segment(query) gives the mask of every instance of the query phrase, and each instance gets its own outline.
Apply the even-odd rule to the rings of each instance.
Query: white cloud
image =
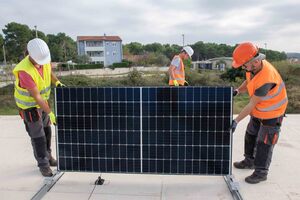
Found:
[[[11,22],[15,22],[28,25],[32,30],[35,24],[37,28],[47,34],[56,34],[59,32],[63,32],[75,39],[79,35],[101,35],[105,33],[108,35],[119,35],[125,43],[136,41],[143,43],[150,43],[154,42],[178,44],[182,44],[182,34],[185,34],[186,43],[192,44],[198,41],[224,43],[233,45],[242,41],[252,41],[263,47],[267,42],[268,48],[281,51],[293,51],[300,52],[300,47],[299,43],[300,39],[300,16],[298,13],[300,9],[300,2],[297,0],[289,0],[281,1],[267,0],[263,1],[253,0],[246,1],[232,0],[221,1],[213,0],[165,0],[161,1],[149,0],[141,0],[137,1],[131,0],[88,0],[84,1],[78,0],[69,0],[63,1],[57,0],[53,0],[49,2],[44,1],[32,0],[21,1],[15,0],[0,0],[0,28],[3,29],[5,25]]]

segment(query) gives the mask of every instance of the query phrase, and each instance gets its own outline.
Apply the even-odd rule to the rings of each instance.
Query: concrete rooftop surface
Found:
[[[75,200],[99,199],[104,200],[135,200],[139,199],[152,200],[161,200],[166,199],[170,200],[213,199],[220,200],[233,199],[225,181],[223,177],[219,176],[198,176],[144,175],[122,174],[101,174],[105,180],[104,184],[95,186],[94,183],[100,174],[98,173],[82,173],[66,172],[61,177],[43,198],[49,200],[66,200],[70,199]],[[274,149],[273,160],[271,164],[268,180],[260,183],[252,185],[245,182],[244,178],[252,173],[254,170],[242,170],[233,168],[233,174],[240,187],[239,191],[243,198],[247,200],[293,200],[300,199],[300,115],[293,115],[288,114],[284,120],[279,140]],[[40,173],[33,155],[30,139],[25,130],[24,125],[19,116],[0,116],[0,156],[1,160],[0,171],[0,199],[6,200],[7,199],[17,200],[30,199],[37,193],[44,184],[45,179]],[[233,162],[243,159],[244,134],[249,118],[245,118],[238,126],[236,131],[233,136]],[[52,147],[55,156],[55,136],[53,127],[53,142]]]

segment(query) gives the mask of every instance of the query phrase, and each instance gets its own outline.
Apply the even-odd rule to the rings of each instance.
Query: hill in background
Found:
[[[300,59],[300,53],[290,52],[292,53],[285,53],[287,54],[287,58],[296,58]]]

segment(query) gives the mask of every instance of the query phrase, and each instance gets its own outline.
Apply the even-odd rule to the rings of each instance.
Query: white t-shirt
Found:
[[[171,65],[175,66],[178,70],[180,67],[180,58],[178,57],[176,57],[172,59],[174,60],[171,61]]]

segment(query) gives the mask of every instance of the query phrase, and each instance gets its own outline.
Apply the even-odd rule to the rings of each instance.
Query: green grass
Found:
[[[0,115],[14,115],[18,114],[18,110],[16,105],[12,94],[7,94],[9,95],[0,95]]]
[[[249,96],[245,94],[240,95],[234,97],[233,109],[233,113],[236,114],[240,113],[243,108],[248,104],[249,100]]]

